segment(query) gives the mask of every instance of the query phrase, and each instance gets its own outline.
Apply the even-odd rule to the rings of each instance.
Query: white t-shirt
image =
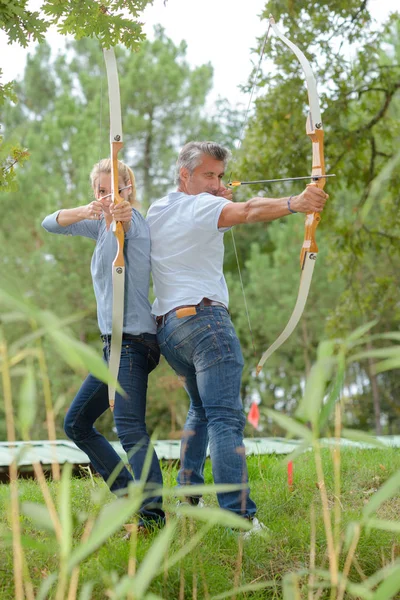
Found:
[[[224,255],[223,234],[228,228],[218,230],[218,221],[223,207],[231,201],[206,193],[195,195],[188,195],[181,192],[174,192],[151,204],[147,216],[151,239],[151,267],[156,299],[152,308],[153,314],[160,316],[179,306],[198,304],[204,297],[220,302],[228,307],[229,295],[223,272],[223,259]]]

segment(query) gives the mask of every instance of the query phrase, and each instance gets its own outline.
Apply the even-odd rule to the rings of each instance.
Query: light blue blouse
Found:
[[[125,288],[124,321],[123,332],[135,335],[143,333],[156,333],[156,325],[148,298],[150,278],[150,237],[148,225],[140,213],[134,209],[132,213],[132,221],[130,229],[125,235],[124,253],[125,263]],[[91,272],[97,305],[98,324],[102,335],[111,335],[112,329],[112,264],[117,251],[117,241],[111,227],[107,232],[104,217],[99,221],[86,220],[64,227],[60,226],[57,221],[59,210],[44,218],[42,225],[46,231],[51,233],[92,238],[96,243],[91,263]]]

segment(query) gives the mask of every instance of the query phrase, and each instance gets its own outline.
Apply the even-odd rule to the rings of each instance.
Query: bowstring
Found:
[[[255,87],[260,69],[266,45],[271,27],[271,23],[270,23],[263,41],[262,47],[258,64],[254,74],[250,96],[240,132],[237,147],[238,152],[242,145],[244,132],[248,122],[250,108],[252,104]],[[232,241],[237,265],[241,289],[244,301],[245,311],[251,338],[251,340],[254,356],[257,357],[257,354],[254,341],[254,336],[250,318],[250,316],[247,299],[244,286],[237,248],[233,226],[231,229]],[[231,181],[231,175],[228,180]]]
[[[258,75],[260,70],[263,57],[265,50],[266,45],[271,27],[271,23],[270,23],[266,34],[264,38],[259,60],[254,76],[252,84],[251,92],[248,104],[245,115],[239,135],[238,150],[240,149],[242,144],[244,131],[247,124],[250,108],[252,102]]]

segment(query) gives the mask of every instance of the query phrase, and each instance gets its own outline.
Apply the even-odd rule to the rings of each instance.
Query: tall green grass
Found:
[[[69,465],[53,470],[54,480],[48,483],[39,460],[33,464],[37,481],[26,482],[18,480],[17,453],[10,467],[10,485],[0,487],[1,515],[1,598],[17,600],[126,599],[242,598],[325,599],[361,598],[367,600],[388,600],[400,594],[399,521],[400,460],[398,451],[380,448],[377,441],[362,433],[341,429],[342,389],[348,364],[371,357],[382,359],[375,371],[399,367],[400,349],[394,344],[368,352],[363,349],[377,339],[369,333],[372,323],[356,331],[345,340],[321,343],[305,389],[304,397],[293,418],[271,410],[268,415],[290,434],[303,442],[289,458],[295,465],[295,484],[292,491],[287,488],[285,462],[274,457],[256,457],[249,460],[252,493],[259,507],[259,518],[269,526],[268,533],[245,540],[241,532],[250,528],[248,521],[215,507],[215,492],[230,487],[207,485],[190,491],[204,494],[211,508],[175,508],[176,496],[185,495],[185,489],[174,490],[174,467],[166,468],[164,498],[168,514],[167,527],[142,539],[133,529],[130,541],[121,539],[124,524],[131,522],[143,499],[144,487],[141,481],[129,487],[128,497],[114,499],[103,482],[74,480]],[[2,322],[26,321],[32,329],[21,341],[9,347],[2,325],[0,329],[0,363],[8,441],[12,447],[17,437],[28,440],[39,396],[45,399],[49,436],[54,432],[54,412],[46,387],[46,366],[39,340],[45,334],[72,368],[85,368],[106,382],[109,377],[106,367],[93,351],[69,336],[60,320],[21,301],[17,295],[3,289],[0,293],[0,302],[10,311],[2,313]],[[366,451],[342,451],[339,441],[341,436],[373,443],[378,449]],[[387,334],[379,339],[399,342],[400,334]],[[13,382],[15,377],[23,378],[17,398]],[[332,437],[332,442],[326,449],[321,437]]]
[[[166,548],[160,553],[161,561],[148,588],[150,593],[165,599],[192,598],[212,598],[228,592],[234,597],[233,587],[268,583],[267,587],[259,590],[235,593],[237,598],[283,598],[283,580],[289,573],[298,573],[301,598],[308,598],[310,555],[314,528],[315,569],[327,569],[329,559],[313,452],[307,452],[295,462],[293,493],[288,490],[285,465],[281,458],[273,455],[248,457],[252,496],[258,504],[258,516],[269,528],[268,536],[251,538],[242,544],[242,563],[238,566],[240,535],[225,525],[212,525],[196,546],[185,555],[186,547],[207,524],[201,519],[179,518]],[[341,457],[342,487],[340,499],[342,512],[341,538],[352,524],[360,522],[365,508],[376,493],[400,468],[400,450],[391,449],[361,450],[345,449]],[[90,599],[109,598],[127,574],[134,557],[134,567],[137,572],[159,535],[158,531],[138,538],[135,554],[131,551],[130,542],[123,539],[126,530],[121,526],[105,539],[104,543],[80,564],[77,598],[81,597],[85,585],[91,585]],[[59,569],[59,550],[56,537],[46,521],[41,526],[26,507],[45,504],[40,488],[34,480],[19,481],[19,498],[22,511],[20,521],[25,558],[30,571],[33,588],[37,592],[47,577]],[[389,571],[400,557],[400,533],[365,528],[361,534],[348,577],[353,584],[362,584],[384,567]],[[104,506],[115,507],[115,498],[100,478],[72,478],[71,483],[72,545],[79,548],[88,517],[98,518]],[[1,540],[0,563],[3,575],[0,579],[0,598],[6,600],[15,599],[12,575],[12,538],[10,528],[10,489],[8,485],[0,485]],[[393,523],[398,522],[400,499],[394,496],[380,505],[375,518]],[[329,506],[332,512],[334,503],[333,489],[334,473],[330,449],[323,449],[322,455]],[[166,486],[173,486],[177,467],[165,464],[163,470]],[[56,502],[61,490],[61,484],[51,480],[48,484],[51,496]],[[171,495],[167,500],[170,521],[175,521],[175,498]],[[211,492],[205,494],[206,504],[217,510],[215,494]],[[206,484],[212,484],[211,465],[206,463]],[[323,592],[320,598],[329,598],[329,589]],[[184,556],[172,564],[180,551]],[[339,561],[340,570],[344,567],[344,558]],[[48,597],[55,598],[55,587]],[[369,596],[346,595],[353,598]]]

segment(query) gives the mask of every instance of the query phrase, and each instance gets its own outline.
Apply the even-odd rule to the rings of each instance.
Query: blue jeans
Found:
[[[128,457],[136,480],[141,478],[145,459],[151,445],[145,422],[146,398],[148,375],[158,364],[160,354],[155,335],[144,334],[123,339],[118,380],[126,393],[126,399],[116,393],[114,410],[113,414],[118,437]],[[107,482],[112,474],[110,489],[119,496],[134,478],[125,466],[121,467],[121,459],[108,441],[94,428],[94,423],[109,407],[107,385],[90,374],[83,383],[72,403],[65,418],[64,429],[67,436],[83,451],[87,454],[95,469]],[[165,517],[162,508],[162,497],[153,495],[152,490],[162,487],[162,472],[155,452],[152,448],[151,463],[146,480],[145,491],[146,497],[143,502],[139,512],[141,520],[163,522]],[[105,341],[103,351],[106,362],[109,355],[109,341]],[[115,468],[121,469],[115,477]]]
[[[248,480],[243,438],[245,419],[240,393],[243,359],[238,339],[227,310],[221,306],[205,306],[201,303],[196,309],[197,315],[180,318],[173,312],[164,318],[158,328],[157,337],[161,352],[178,375],[183,377],[186,390],[190,398],[190,404],[181,445],[181,466],[178,476],[178,485],[192,485],[205,483],[203,473],[208,443],[210,448],[213,476],[215,484],[247,484]],[[223,508],[246,517],[252,517],[256,511],[255,503],[250,498],[248,485],[244,490],[217,494],[219,505]]]

